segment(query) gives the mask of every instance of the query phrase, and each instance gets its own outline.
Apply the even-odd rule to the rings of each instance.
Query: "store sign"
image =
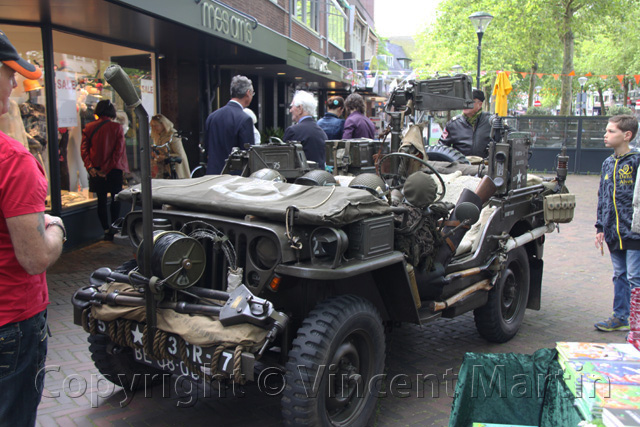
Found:
[[[155,106],[154,89],[153,81],[148,79],[140,79],[141,98],[142,104],[147,112],[152,115],[155,110]]]
[[[330,69],[328,67],[328,62],[320,59],[312,55],[310,56],[309,57],[309,68],[313,70],[319,71],[321,73],[326,74],[330,74],[332,73]]]
[[[254,25],[253,21],[226,8],[217,3],[206,0],[201,2],[200,10],[201,9],[202,26],[228,37],[239,42],[244,42],[248,44],[252,44],[252,30]]]
[[[55,74],[56,102],[57,106],[58,128],[78,126],[78,114],[76,104],[76,96],[77,81],[74,73],[58,71]]]

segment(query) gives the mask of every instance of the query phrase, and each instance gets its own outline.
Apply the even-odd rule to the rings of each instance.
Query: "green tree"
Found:
[[[607,25],[593,26],[589,34],[590,38],[581,43],[578,48],[578,53],[576,61],[576,68],[582,74],[589,72],[593,74],[587,84],[593,89],[597,90],[602,101],[604,91],[611,89],[615,93],[622,94],[624,101],[628,96],[628,90],[635,82],[632,76],[640,73],[640,51],[638,47],[640,43],[640,9],[632,8],[627,10],[625,15],[620,14],[614,15]],[[621,82],[617,79],[617,75],[625,75]],[[607,75],[608,79],[601,79],[601,75]]]
[[[417,52],[415,60],[416,67],[436,71],[450,70],[452,65],[459,64],[466,70],[475,70],[477,55],[477,39],[467,16],[481,9],[495,16],[483,37],[482,52],[482,69],[489,70],[514,69],[519,70],[528,69],[531,73],[528,90],[529,100],[533,100],[533,88],[537,85],[535,73],[554,73],[561,67],[561,114],[570,114],[574,82],[571,73],[574,69],[576,41],[591,40],[593,34],[601,32],[603,27],[627,35],[629,31],[620,31],[618,24],[627,13],[624,22],[636,29],[638,18],[633,23],[629,16],[639,13],[632,6],[638,0],[614,0],[607,2],[598,0],[478,0],[471,2],[465,0],[443,0],[439,5],[436,22],[432,27],[416,37]],[[482,88],[490,87],[492,75],[482,79]],[[609,46],[609,56],[615,55],[622,45]],[[626,44],[631,51],[635,45]]]

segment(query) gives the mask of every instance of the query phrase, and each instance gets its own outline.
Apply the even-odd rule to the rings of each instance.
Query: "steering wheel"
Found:
[[[425,160],[410,154],[401,152],[395,152],[384,155],[376,164],[376,174],[382,178],[385,182],[389,179],[392,179],[392,183],[396,182],[399,184],[390,186],[390,190],[401,188],[408,177],[400,175],[398,172],[392,173],[381,173],[381,165],[387,158],[394,157],[405,157],[419,162],[430,169],[437,177],[440,182],[442,187],[442,191],[436,193],[438,196],[434,203],[441,201],[444,197],[446,193],[446,185],[441,175]]]

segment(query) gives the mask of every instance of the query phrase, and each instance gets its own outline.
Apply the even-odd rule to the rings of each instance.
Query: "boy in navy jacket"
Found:
[[[609,249],[614,271],[613,278],[614,290],[613,313],[609,319],[597,323],[593,326],[602,331],[629,330],[629,321],[631,288],[640,286],[640,234],[631,231],[633,212],[633,197],[638,167],[640,163],[640,153],[630,149],[629,145],[638,131],[638,121],[633,115],[617,115],[609,119],[604,138],[605,146],[614,149],[614,154],[603,161],[598,197],[595,245],[601,251],[605,241]]]

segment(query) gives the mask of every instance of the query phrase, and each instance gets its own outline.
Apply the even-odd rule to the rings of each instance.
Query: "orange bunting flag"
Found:
[[[558,80],[560,75],[561,74],[552,74],[555,80]]]
[[[528,73],[526,72],[520,72],[520,73],[522,76],[522,78],[525,78]]]
[[[576,72],[572,70],[568,75],[569,76],[573,76],[577,75],[574,73]]]
[[[588,72],[584,75],[587,77],[591,77],[592,75],[592,73],[590,72]]]
[[[601,75],[599,76],[601,79],[605,79],[605,81],[608,77],[608,75]]]
[[[623,75],[618,75],[616,76],[621,84],[623,84],[623,81],[625,76]]]
[[[510,77],[511,72],[509,71],[504,71],[508,78],[509,77]]]
[[[640,84],[640,75],[636,74],[637,75],[634,75],[635,80],[637,85]]]
[[[536,76],[541,79],[542,78],[544,74],[542,73],[536,73]]]

